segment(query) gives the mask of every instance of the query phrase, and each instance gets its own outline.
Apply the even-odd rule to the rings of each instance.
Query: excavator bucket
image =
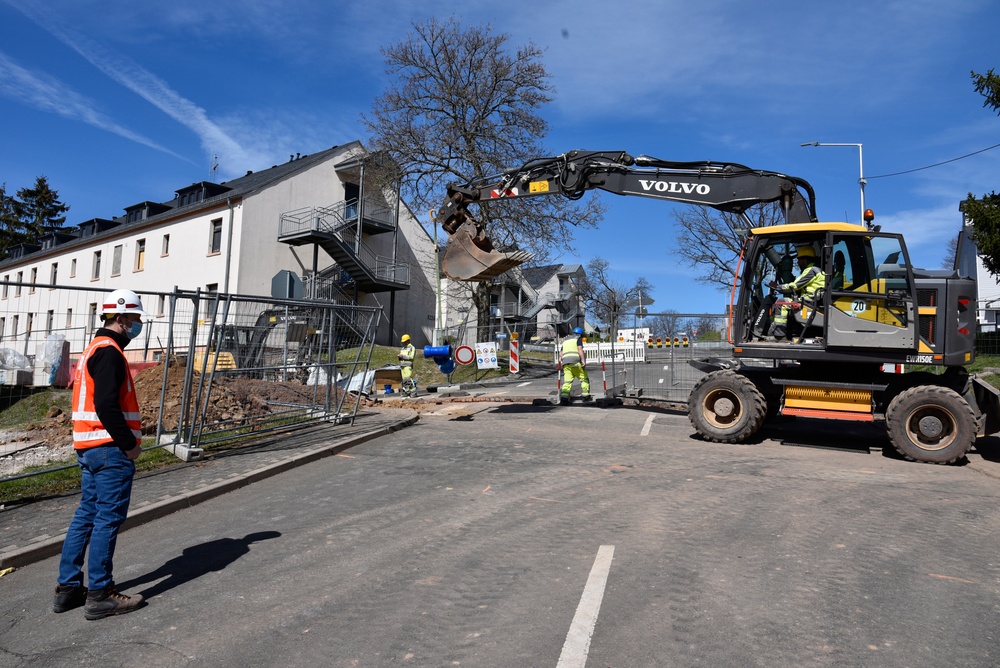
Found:
[[[462,224],[450,238],[442,262],[442,269],[450,279],[464,281],[484,281],[500,275],[510,269],[517,266],[530,259],[533,255],[524,251],[502,252],[494,250],[491,241],[469,221]]]

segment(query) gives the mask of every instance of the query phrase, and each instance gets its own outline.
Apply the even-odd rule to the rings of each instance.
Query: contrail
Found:
[[[23,104],[40,110],[54,113],[67,118],[80,121],[159,151],[181,159],[185,158],[147,138],[118,124],[99,111],[95,103],[55,78],[43,73],[32,73],[18,64],[0,51],[0,94]]]
[[[58,25],[55,18],[49,15],[39,6],[18,0],[5,0],[12,6],[64,44],[75,51],[104,74],[138,95],[179,123],[193,131],[199,138],[206,153],[216,153],[226,157],[228,164],[249,165],[252,161],[247,151],[209,118],[204,110],[172,89],[166,82],[128,58],[114,53],[97,43]]]

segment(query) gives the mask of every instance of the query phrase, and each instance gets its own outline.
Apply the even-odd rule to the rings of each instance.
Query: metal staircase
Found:
[[[365,199],[362,216],[358,215],[358,200],[341,201],[329,207],[309,207],[284,213],[280,216],[278,241],[296,246],[308,244],[318,244],[349,275],[359,290],[370,293],[407,289],[410,283],[409,274],[409,265],[378,254],[362,241],[358,233],[359,224],[362,232],[373,234],[391,231],[395,227],[392,212],[387,206]]]

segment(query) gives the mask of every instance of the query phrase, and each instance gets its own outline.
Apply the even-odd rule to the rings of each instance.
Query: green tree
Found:
[[[24,226],[24,241],[31,243],[37,242],[38,238],[42,235],[62,227],[66,220],[66,214],[70,207],[59,200],[57,191],[51,188],[45,175],[37,177],[33,188],[23,188],[17,191],[19,216]]]
[[[990,108],[1000,113],[1000,75],[995,74],[992,68],[985,75],[981,75],[972,70],[971,74],[976,92],[980,93],[984,98],[983,106]]]
[[[965,215],[973,224],[973,236],[986,269],[994,276],[1000,276],[1000,198],[995,191],[977,199],[970,192],[963,205]],[[984,76],[971,71],[975,89],[984,99],[983,106],[1000,113],[1000,76],[991,68]]]
[[[23,236],[22,222],[19,213],[19,204],[14,197],[7,195],[5,182],[0,187],[0,258],[6,257],[11,247],[20,243]]]
[[[970,192],[962,207],[964,214],[973,223],[973,239],[976,244],[985,268],[994,276],[1000,277],[1000,195],[993,192],[983,196],[981,199],[976,199]]]
[[[381,49],[392,83],[374,102],[370,114],[360,119],[371,135],[371,149],[388,154],[400,170],[396,174],[404,200],[416,211],[435,209],[441,204],[448,184],[501,173],[547,153],[540,144],[549,127],[538,111],[552,99],[548,74],[541,60],[542,51],[530,43],[512,50],[508,34],[494,34],[489,25],[464,26],[455,17],[442,21],[433,18],[413,24],[413,31],[400,42]],[[538,197],[479,207],[479,216],[496,248],[525,250],[534,253],[539,264],[571,248],[573,226],[594,226],[602,218],[603,206],[594,198],[579,202],[559,197]],[[491,284],[483,281],[471,290],[480,328],[488,326]]]

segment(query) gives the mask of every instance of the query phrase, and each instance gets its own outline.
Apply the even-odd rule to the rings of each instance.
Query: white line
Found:
[[[523,387],[527,385],[531,384],[531,381],[526,381],[517,385],[517,387]]]
[[[648,436],[653,421],[655,416],[654,414],[650,414],[647,418],[643,427],[640,434],[642,436]]]
[[[586,664],[589,648],[603,596],[614,552],[614,545],[601,545],[571,625],[556,668],[583,668]]]

